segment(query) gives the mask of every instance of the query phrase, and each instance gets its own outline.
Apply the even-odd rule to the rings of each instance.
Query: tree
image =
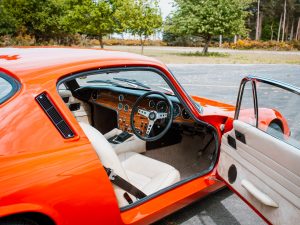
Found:
[[[285,33],[286,19],[287,4],[287,1],[285,0],[284,3],[283,17],[282,30],[282,41],[284,41]]]
[[[208,47],[213,36],[220,35],[246,35],[245,20],[248,14],[245,8],[249,5],[249,1],[231,0],[213,0],[215,1],[207,0],[175,0],[176,10],[172,15],[172,25],[165,28],[174,33],[178,33],[184,35],[191,35],[204,37],[205,45],[203,49],[203,53],[208,53]]]
[[[13,34],[15,31],[17,26],[17,22],[15,18],[10,12],[8,8],[6,6],[3,1],[0,1],[0,35],[4,35]]]
[[[60,18],[64,12],[63,8],[64,4],[64,0],[30,0],[32,1],[24,0],[1,0],[0,3],[1,17],[0,21],[6,20],[6,23],[4,22],[1,23],[1,28],[6,28],[7,31],[14,35],[25,32],[27,34],[34,36],[38,39],[45,40],[53,37],[57,35],[60,31],[59,23],[58,22]],[[13,31],[11,30],[13,27]]]
[[[260,0],[258,0],[257,3],[257,12],[256,27],[256,33],[255,40],[259,40],[260,38],[260,23],[261,19],[260,14]]]
[[[138,35],[140,37],[141,49],[142,54],[143,54],[144,48],[144,43],[147,37],[154,33],[157,29],[161,28],[162,24],[162,18],[160,10],[158,5],[158,1],[156,0],[136,0],[133,6],[131,11],[132,19],[130,25],[129,31],[134,35]]]
[[[97,37],[100,43],[101,48],[104,48],[103,37],[109,34],[116,32],[121,32],[127,28],[127,24],[130,19],[126,17],[126,13],[129,9],[127,7],[129,0],[89,0],[70,0],[70,8],[67,14],[64,18],[63,23],[65,27],[73,27],[75,32],[88,35],[88,36]]]

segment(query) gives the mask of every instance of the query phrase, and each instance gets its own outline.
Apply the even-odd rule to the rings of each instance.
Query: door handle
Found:
[[[279,207],[277,203],[271,198],[267,195],[254,186],[252,183],[247,180],[244,180],[244,178],[241,182],[242,187],[243,187],[254,197],[259,201],[265,205],[268,206],[272,207],[277,208]]]

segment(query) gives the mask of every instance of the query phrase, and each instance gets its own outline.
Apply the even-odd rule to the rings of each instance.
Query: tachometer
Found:
[[[159,101],[156,106],[156,109],[159,113],[160,112],[166,113],[168,109],[167,103],[163,101]]]

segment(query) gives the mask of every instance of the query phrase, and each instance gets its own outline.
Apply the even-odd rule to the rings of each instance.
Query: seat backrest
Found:
[[[85,133],[95,150],[101,162],[105,167],[113,169],[115,173],[122,177],[124,179],[128,181],[129,181],[125,171],[122,166],[120,161],[117,155],[114,150],[110,144],[102,134],[96,129],[90,125],[85,123],[80,122],[79,124]],[[125,192],[125,191],[114,185],[114,190],[120,207],[127,205],[128,205],[128,203],[123,196]],[[136,199],[134,197],[130,195],[132,199]]]

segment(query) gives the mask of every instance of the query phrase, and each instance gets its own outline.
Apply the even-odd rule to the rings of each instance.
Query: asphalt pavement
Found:
[[[235,64],[225,65],[194,65],[185,65],[175,64],[173,65],[168,65],[175,76],[189,94],[213,99],[231,104],[235,104],[241,79],[247,75],[252,75],[261,76],[289,83],[300,88],[300,65],[239,65]],[[154,224],[156,225],[240,225],[265,225],[264,221],[236,195],[228,189],[224,189],[196,202],[185,208],[171,215]],[[298,107],[297,113],[299,110],[299,105],[295,105]]]

